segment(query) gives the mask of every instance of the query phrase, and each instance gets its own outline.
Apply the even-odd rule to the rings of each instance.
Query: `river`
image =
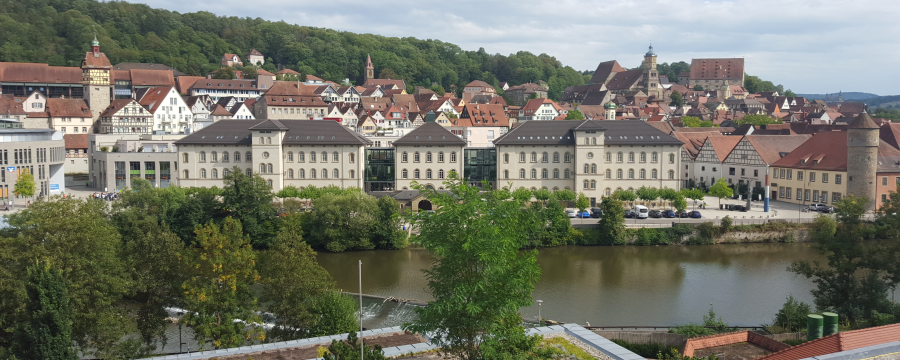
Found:
[[[543,273],[534,293],[534,298],[542,300],[541,312],[544,318],[597,326],[665,326],[701,321],[712,303],[717,314],[731,325],[755,326],[770,322],[789,294],[810,304],[812,282],[785,270],[793,260],[823,260],[808,243],[756,243],[752,244],[723,244],[707,246],[638,246],[592,247],[570,246],[539,249],[538,261]],[[342,290],[352,292],[358,292],[358,259],[363,261],[362,293],[425,301],[431,299],[422,270],[431,266],[429,253],[420,247],[402,250],[333,253],[321,252],[318,256],[319,263],[333,275]],[[524,317],[532,319],[538,316],[537,306],[520,309]]]

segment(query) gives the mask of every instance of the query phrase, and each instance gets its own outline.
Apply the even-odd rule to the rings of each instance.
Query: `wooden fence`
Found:
[[[620,340],[634,344],[658,344],[668,346],[679,347],[683,346],[688,336],[678,334],[674,334],[663,332],[657,332],[643,331],[639,332],[617,331],[602,331],[594,330],[595,333],[609,340]]]

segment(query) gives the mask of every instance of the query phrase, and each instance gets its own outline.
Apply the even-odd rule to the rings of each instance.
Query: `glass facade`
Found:
[[[129,177],[132,178],[140,178],[141,176],[141,163],[139,162],[130,162],[130,170]]]
[[[160,172],[159,176],[160,182],[160,188],[164,188],[169,186],[170,182],[171,175],[170,162],[159,162]]]
[[[152,186],[156,187],[156,166],[155,162],[149,161],[145,163],[144,175],[146,180],[150,181]]]
[[[390,191],[394,189],[395,185],[395,152],[393,148],[366,148],[365,179],[365,185],[368,191]]]
[[[496,187],[497,175],[497,161],[496,148],[468,148],[464,150],[464,175],[470,186],[482,187],[482,181],[487,180],[492,187]]]
[[[125,162],[114,162],[115,170],[115,182],[116,190],[120,190],[126,188],[126,173]]]

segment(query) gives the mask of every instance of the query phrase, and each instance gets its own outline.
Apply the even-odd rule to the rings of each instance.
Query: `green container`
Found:
[[[838,333],[838,321],[839,319],[838,314],[830,312],[824,312],[822,315],[824,319],[824,323],[823,336],[826,336]]]
[[[809,314],[807,318],[807,340],[810,341],[823,337],[823,328],[824,320],[823,316],[815,314]]]

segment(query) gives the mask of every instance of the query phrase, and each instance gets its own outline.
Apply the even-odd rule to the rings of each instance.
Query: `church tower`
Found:
[[[104,53],[100,52],[99,43],[95,36],[92,44],[91,51],[86,53],[85,57],[82,62],[83,80],[82,80],[84,96],[83,97],[85,101],[90,108],[93,120],[96,124],[100,114],[111,104],[111,97],[110,76],[111,66],[110,62]]]
[[[617,120],[615,119],[616,113],[616,105],[615,105],[612,101],[608,102],[604,105],[605,113],[605,120]]]
[[[848,195],[867,198],[871,201],[867,204],[867,211],[875,210],[876,194],[876,178],[879,141],[879,128],[866,112],[862,112],[850,125],[848,129],[847,149],[848,153],[847,164],[847,172],[848,178],[847,189]]]
[[[654,96],[658,99],[662,98],[661,86],[659,85],[657,65],[657,56],[654,52],[651,44],[648,51],[645,55],[643,64],[642,65],[643,71],[642,86],[645,93],[649,96]]]
[[[374,79],[374,67],[370,56],[368,55],[367,54],[366,67],[366,75],[365,79],[367,80]]]

